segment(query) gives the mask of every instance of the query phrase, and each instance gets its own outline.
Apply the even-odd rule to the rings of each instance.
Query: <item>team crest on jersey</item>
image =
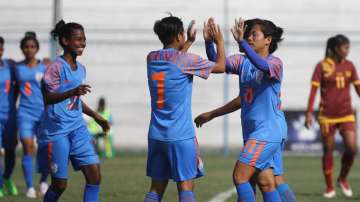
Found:
[[[52,162],[50,168],[51,166],[51,171],[53,174],[57,173],[58,169],[58,165],[56,163]]]
[[[347,70],[346,72],[345,70],[345,76],[348,78],[352,77],[351,76],[351,71]]]

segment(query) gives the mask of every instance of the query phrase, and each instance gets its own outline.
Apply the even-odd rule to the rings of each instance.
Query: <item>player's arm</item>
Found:
[[[89,107],[86,103],[81,100],[82,107],[83,111],[83,113],[93,118],[102,128],[105,133],[107,133],[110,129],[110,123],[96,112]]]
[[[82,84],[75,88],[61,93],[53,92],[49,91],[45,86],[43,89],[44,101],[46,105],[56,104],[57,103],[74,96],[79,96],[84,95],[91,92],[90,87],[91,89],[90,85],[84,84]]]
[[[311,84],[311,88],[309,97],[308,102],[306,114],[305,127],[309,129],[312,125],[313,118],[312,111],[313,113],[313,108],[317,92],[317,90],[320,86],[321,76],[321,64],[319,63],[316,67],[312,77]]]
[[[184,46],[181,51],[183,52],[187,52],[188,50],[191,46],[195,40],[196,39],[196,35],[195,20],[191,20],[191,21],[188,27],[187,32],[187,39],[184,45]]]
[[[352,65],[352,67],[351,80],[354,86],[356,92],[359,97],[360,97],[360,80],[357,73],[356,69],[354,65]]]
[[[203,124],[210,121],[214,118],[228,114],[240,109],[241,105],[241,99],[239,95],[238,97],[234,98],[234,99],[223,106],[211,111],[203,113],[196,117],[194,121],[196,125],[196,127],[202,127]]]
[[[223,36],[220,29],[220,26],[214,23],[209,25],[209,33],[210,33],[212,38],[213,38],[216,45],[217,53],[216,57],[216,61],[215,65],[212,70],[212,73],[224,73],[225,71],[225,56],[224,43]]]

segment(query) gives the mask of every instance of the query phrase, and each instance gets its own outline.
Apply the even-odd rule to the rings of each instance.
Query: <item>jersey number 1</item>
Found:
[[[164,84],[165,74],[164,72],[161,72],[157,73],[153,73],[151,76],[152,81],[157,81],[157,100],[156,102],[158,110],[159,109],[163,109],[164,107]]]

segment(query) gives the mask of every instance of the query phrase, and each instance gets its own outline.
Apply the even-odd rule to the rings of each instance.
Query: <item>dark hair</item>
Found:
[[[4,38],[0,36],[0,44],[2,44],[2,46],[5,42]]]
[[[350,44],[350,40],[345,36],[341,34],[339,34],[329,38],[327,41],[326,49],[325,53],[325,57],[332,57],[332,58],[336,56],[336,48],[341,46],[342,45],[346,44]]]
[[[171,15],[168,17],[162,18],[161,20],[157,20],[154,25],[153,29],[164,46],[168,45],[168,44],[172,43],[179,33],[184,32],[183,23],[180,18]]]
[[[246,39],[248,38],[250,34],[250,30],[251,30],[253,26],[257,25],[261,25],[260,26],[265,38],[266,37],[271,36],[272,38],[272,40],[269,47],[269,53],[272,53],[276,51],[278,47],[278,43],[282,41],[283,39],[281,38],[283,33],[283,29],[282,28],[275,25],[272,21],[256,18],[254,19],[247,20],[246,19],[245,24],[247,27],[244,34],[244,38]]]
[[[36,33],[32,31],[27,31],[25,34],[25,35],[20,42],[20,47],[22,50],[25,46],[27,41],[32,40],[34,41],[37,47],[38,50],[40,47],[39,42],[36,36]]]
[[[84,31],[84,29],[82,25],[74,22],[67,23],[66,24],[64,20],[60,20],[56,25],[54,29],[51,32],[51,34],[54,39],[54,40],[58,40],[59,44],[63,47],[64,47],[64,44],[63,44],[61,39],[64,38],[69,39],[73,33],[74,30],[78,30],[79,29],[83,31]]]

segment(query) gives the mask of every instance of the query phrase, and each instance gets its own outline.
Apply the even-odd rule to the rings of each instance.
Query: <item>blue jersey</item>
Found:
[[[239,77],[240,92],[241,102],[241,117],[244,140],[253,139],[268,142],[280,142],[287,137],[287,129],[284,114],[281,110],[280,89],[281,89],[282,75],[283,69],[281,60],[279,58],[269,55],[266,60],[269,66],[269,72],[265,73],[254,66],[251,62],[248,57],[240,54],[236,54],[227,58],[226,65],[226,73],[237,74]]]
[[[42,79],[46,68],[44,64],[39,62],[35,67],[28,67],[25,62],[21,62],[16,65],[16,78],[19,88],[20,96],[20,100],[18,110],[18,114],[21,116],[31,117],[33,118],[40,119],[43,113],[44,109],[43,97],[42,92]]]
[[[14,86],[15,82],[14,69],[14,62],[5,59],[5,60],[0,61],[2,62],[2,66],[0,66],[0,118],[4,118],[8,117],[8,113],[11,113],[15,111],[15,107]]]
[[[81,127],[85,124],[82,114],[82,108],[80,96],[73,96],[60,102],[46,106],[42,127],[43,131],[40,137],[42,142],[53,141],[62,136],[66,136],[71,132]],[[72,70],[70,65],[62,57],[58,57],[55,61],[50,64],[47,69],[44,76],[44,84],[47,91],[54,93],[63,93],[77,87],[85,82],[86,72],[85,67],[77,61],[77,70]]]
[[[201,58],[200,56],[193,54],[181,52],[174,49],[170,48],[151,52],[147,55],[147,68],[148,84],[151,97],[151,119],[148,134],[149,139],[164,141],[173,141],[189,139],[194,137],[195,135],[192,118],[191,104],[193,77],[193,75],[207,79],[215,63]]]

